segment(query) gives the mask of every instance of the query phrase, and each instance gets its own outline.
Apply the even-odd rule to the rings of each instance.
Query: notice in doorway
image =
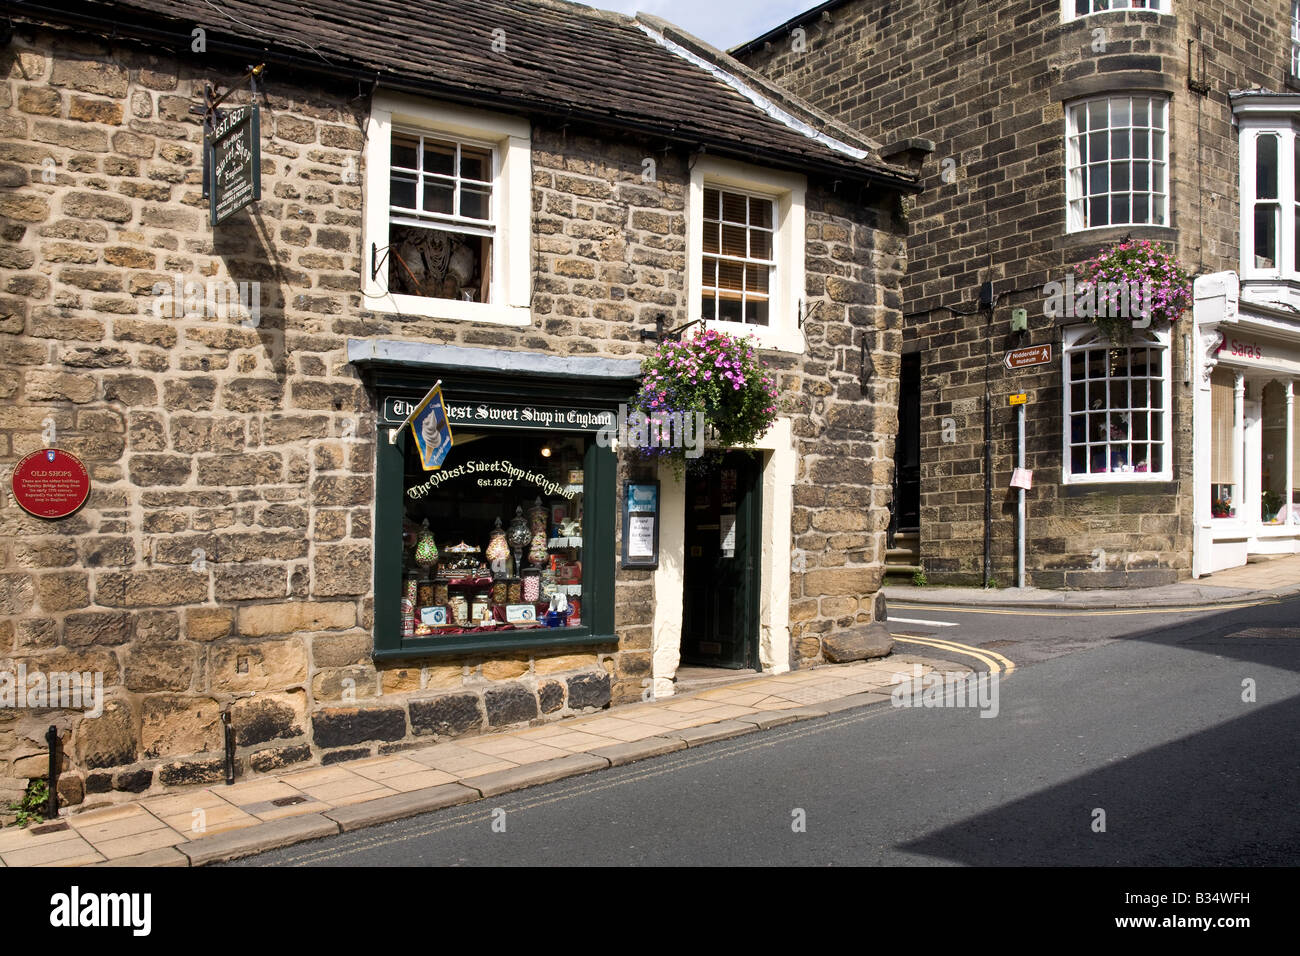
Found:
[[[723,513],[720,517],[720,546],[723,558],[734,558],[736,543],[736,515]]]
[[[659,492],[658,482],[630,482],[625,485],[622,501],[622,526],[623,530],[622,567],[657,569],[659,544],[658,538]]]
[[[629,516],[628,541],[628,555],[632,558],[643,558],[654,557],[654,516]]]

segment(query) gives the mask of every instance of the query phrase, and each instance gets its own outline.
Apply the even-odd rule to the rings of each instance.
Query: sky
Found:
[[[718,48],[724,50],[757,37],[806,10],[818,5],[823,0],[579,0],[590,6],[631,15],[640,12],[662,17]]]

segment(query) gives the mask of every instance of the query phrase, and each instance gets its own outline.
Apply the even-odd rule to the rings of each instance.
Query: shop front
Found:
[[[677,669],[684,665],[782,672],[790,668],[789,600],[792,493],[795,463],[789,419],[781,419],[752,449],[711,455],[706,466],[683,471],[644,460],[612,438],[639,380],[640,362],[473,349],[427,344],[353,340],[349,353],[372,391],[376,412],[374,661],[438,659],[448,663],[569,653],[608,655],[623,700],[673,694]],[[430,435],[418,436],[410,421],[434,384],[438,383],[452,442],[437,468],[426,467]]]
[[[1196,540],[1193,567],[1196,576],[1245,564],[1251,555],[1300,553],[1300,425],[1294,396],[1300,391],[1300,318],[1271,295],[1254,295],[1248,285],[1244,289],[1233,272],[1200,277],[1195,282],[1195,318],[1199,341],[1195,416],[1195,448]]]
[[[520,651],[615,643],[616,454],[597,439],[633,390],[639,363],[604,359],[575,359],[403,343],[353,342],[353,361],[367,372],[378,413],[375,526],[375,660]],[[452,443],[438,467],[428,467],[408,419],[438,381]]]

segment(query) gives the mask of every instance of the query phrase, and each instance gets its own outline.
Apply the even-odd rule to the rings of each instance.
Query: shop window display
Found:
[[[580,626],[590,611],[584,605],[583,583],[585,478],[583,465],[591,439],[585,436],[513,431],[470,432],[456,429],[453,446],[440,469],[425,471],[411,442],[406,449],[403,488],[401,627],[403,638],[431,639],[456,635]]]

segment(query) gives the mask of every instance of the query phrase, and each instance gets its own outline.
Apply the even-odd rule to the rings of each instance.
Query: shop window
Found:
[[[1120,225],[1168,225],[1167,145],[1167,98],[1160,96],[1116,96],[1095,98],[1070,104],[1066,112],[1068,230],[1072,231]]]
[[[1173,475],[1170,459],[1170,417],[1169,336],[1167,332],[1138,336],[1123,346],[1114,345],[1091,327],[1066,330],[1064,354],[1066,386],[1064,392],[1065,452],[1065,482],[1167,480]]]
[[[1289,492],[1287,484],[1287,451],[1288,433],[1287,406],[1283,382],[1273,380],[1265,384],[1260,392],[1261,404],[1261,518],[1264,523],[1281,524],[1287,519]]]
[[[403,486],[402,637],[440,638],[581,624],[585,612],[594,610],[583,593],[585,480],[584,463],[591,438],[516,431],[474,432],[457,430],[449,457],[437,471],[425,471],[412,441],[406,448]]]
[[[1236,516],[1238,501],[1236,485],[1237,453],[1235,426],[1235,376],[1231,370],[1221,368],[1214,371],[1211,378],[1211,452],[1210,469],[1211,493],[1210,511],[1213,518],[1232,518]]]
[[[803,177],[702,156],[692,166],[689,210],[691,256],[687,263],[691,319],[732,334],[753,336],[762,347],[795,352],[804,350],[798,318],[805,290],[804,249],[806,181]]]
[[[377,469],[375,637],[377,657],[552,646],[613,640],[614,494],[614,454],[598,445],[595,432],[562,432],[526,429],[453,427],[451,448],[439,469],[425,470],[408,427],[392,445],[381,439]]]
[[[1291,425],[1292,431],[1291,459],[1292,463],[1292,486],[1288,493],[1284,496],[1289,504],[1285,517],[1289,523],[1300,523],[1300,393],[1300,380],[1296,380],[1292,382],[1293,401]]]
[[[1064,19],[1068,21],[1097,13],[1120,10],[1149,10],[1157,12],[1169,12],[1171,0],[1063,0],[1063,9]]]
[[[363,258],[363,287],[366,308],[396,314],[520,325],[529,323],[530,233],[530,127],[525,120],[377,93],[367,129]]]

